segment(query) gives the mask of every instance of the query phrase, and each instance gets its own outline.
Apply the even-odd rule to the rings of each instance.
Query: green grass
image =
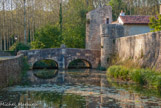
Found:
[[[137,68],[139,69],[131,68],[127,68],[124,66],[119,66],[116,65],[109,67],[107,71],[107,76],[109,76],[113,78],[122,80],[127,81],[132,81],[141,85],[150,87],[155,88],[161,90],[161,73],[150,69],[145,69]]]

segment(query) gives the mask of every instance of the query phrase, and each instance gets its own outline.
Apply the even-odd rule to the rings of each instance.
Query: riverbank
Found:
[[[139,84],[146,87],[151,88],[152,88],[156,89],[160,91],[161,89],[161,72],[158,72],[154,70],[149,69],[135,68],[128,68],[124,66],[118,65],[114,65],[110,67],[109,67],[107,71],[106,75],[112,78],[127,82],[133,82],[137,84]]]

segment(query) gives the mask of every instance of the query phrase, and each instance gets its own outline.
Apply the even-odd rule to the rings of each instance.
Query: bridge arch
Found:
[[[79,60],[83,62],[86,66],[86,67],[91,68],[92,68],[92,61],[90,59],[79,57],[75,57],[67,61],[66,68],[71,68],[69,67],[72,62]]]
[[[29,64],[31,69],[33,68],[33,66],[35,63],[36,62],[43,59],[47,59],[54,60],[58,65],[58,69],[67,69],[69,65],[70,62],[77,59],[83,60],[84,62],[90,64],[91,68],[97,68],[98,64],[99,66],[100,60],[100,53],[101,55],[100,51],[96,50],[81,49],[75,48],[49,48],[47,49],[31,50],[27,50],[19,51],[17,55],[22,54],[27,57],[27,60]]]
[[[58,69],[59,67],[58,66],[59,66],[57,61],[55,60],[50,58],[38,59],[38,60],[36,60],[35,61],[31,63],[31,69],[36,69],[36,64],[39,63],[38,65],[42,65],[40,63],[43,63],[43,62],[48,62],[48,63],[46,63],[47,64],[49,63],[49,65],[51,65],[51,67],[48,67],[48,68],[51,68],[53,64],[53,68],[55,68]],[[55,67],[54,67],[55,64]],[[45,63],[44,64],[45,64]],[[42,64],[43,65],[43,64]]]

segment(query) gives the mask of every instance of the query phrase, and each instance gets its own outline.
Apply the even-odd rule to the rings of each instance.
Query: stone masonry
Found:
[[[100,51],[96,50],[76,49],[78,48],[67,48],[63,47],[65,48],[53,48],[37,50],[30,50],[22,51],[18,52],[18,54],[22,54],[28,58],[28,62],[31,68],[33,68],[33,65],[38,61],[46,59],[54,60],[57,64],[59,69],[67,69],[71,61],[79,59],[87,61],[90,65],[91,63],[92,68],[97,68],[97,67],[100,62]]]
[[[104,24],[102,27],[101,32],[102,30],[101,39],[101,65],[102,67],[106,67],[108,66],[108,62],[111,57],[114,53],[115,49],[115,43],[116,43],[115,39],[119,37],[123,37],[124,35],[124,27],[122,25],[112,24]]]
[[[16,56],[16,57],[4,60],[0,60],[0,88],[5,87],[9,84],[13,84],[19,82],[21,75],[20,77],[21,73],[22,59],[22,55],[18,55],[20,56]]]
[[[146,67],[150,67],[159,70],[161,69],[161,43],[161,32],[151,32],[143,34],[128,36],[124,37],[124,27],[121,25],[108,24],[104,25],[103,25],[102,29],[101,46],[102,44],[101,53],[101,66],[106,67],[108,66],[108,59],[111,58],[111,55],[116,54],[118,55],[121,60],[131,59],[135,62],[140,63],[141,66]]]
[[[105,7],[100,7],[87,13],[86,16],[86,21],[87,19],[86,24],[86,49],[95,50],[101,50],[101,35],[100,35],[101,33],[100,28],[102,24],[108,24],[106,23],[110,24],[112,21],[112,10],[111,6],[103,6]]]
[[[126,37],[116,38],[115,50],[117,54],[118,54],[120,58],[124,60],[125,59],[131,58],[132,59],[136,62],[138,62],[144,67],[149,67],[154,68],[160,70],[161,68],[161,36],[161,32],[150,32],[145,34],[135,35]]]

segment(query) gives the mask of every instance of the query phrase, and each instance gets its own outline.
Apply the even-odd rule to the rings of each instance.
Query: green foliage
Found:
[[[113,15],[112,13],[113,20],[117,20],[118,17],[122,9],[123,10],[127,12],[125,13],[129,13],[129,10],[127,8],[127,4],[121,0],[112,0],[107,4],[110,5],[112,7],[112,11]]]
[[[80,0],[74,1],[76,0],[70,0],[68,3],[68,10],[66,10],[64,15],[65,19],[62,21],[64,21],[63,26],[63,30],[64,44],[68,46],[66,47],[75,48],[85,48],[85,40],[86,32],[85,34],[86,28],[86,14],[89,10],[89,8],[85,6],[87,4],[84,1]]]
[[[153,28],[152,32],[161,31],[161,15],[157,15],[157,17],[155,16],[152,17],[151,16],[149,25],[152,30]]]
[[[74,48],[85,48],[85,38],[86,32],[85,34],[86,28],[86,14],[90,8],[85,6],[86,2],[85,2],[81,0],[76,1],[74,0],[70,0],[66,6],[68,8],[67,10],[63,10],[63,15],[61,12],[62,10],[61,3],[60,6],[59,12],[60,10],[59,19],[59,25],[54,26],[52,25],[48,25],[37,30],[35,34],[35,40],[31,43],[32,49],[52,48],[60,47],[61,44],[65,44],[67,47]]]
[[[40,72],[40,70],[36,72],[34,72],[34,75],[39,78],[44,79],[49,79],[55,77],[57,73],[57,70],[48,70],[44,69],[42,70]]]
[[[161,73],[150,69],[141,69],[127,68],[123,66],[118,66],[114,65],[114,66],[109,67],[107,72],[107,76],[113,77],[114,78],[121,79],[127,81],[127,80],[131,80],[141,85],[146,85],[146,86],[155,88],[160,90],[161,88]]]
[[[62,45],[62,40],[61,33],[59,29],[59,28],[54,25],[47,25],[37,30],[35,34],[35,42],[34,40],[31,44],[32,49],[36,49],[49,48],[55,48],[60,47],[61,43]]]
[[[127,68],[120,66],[112,66],[108,68],[108,73],[107,74],[112,77],[117,78],[124,80],[128,80],[129,78],[128,79],[129,70]]]
[[[30,46],[23,43],[22,43],[17,42],[13,44],[10,48],[11,51],[15,51],[18,52],[20,50],[29,50],[30,48]]]
[[[145,84],[145,81],[143,72],[141,72],[145,69],[140,70],[142,69],[134,69],[130,74],[131,81],[132,79],[133,81],[142,85]]]

